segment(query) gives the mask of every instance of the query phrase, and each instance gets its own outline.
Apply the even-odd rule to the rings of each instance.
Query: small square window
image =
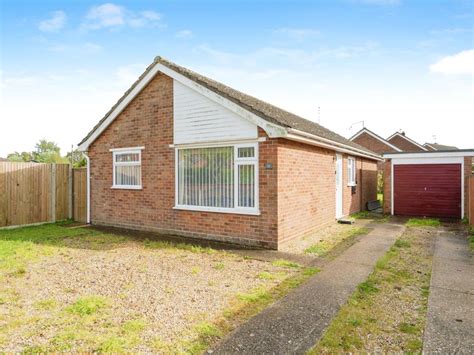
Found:
[[[255,151],[254,147],[241,147],[243,148],[238,148],[238,158],[253,158],[255,155]]]

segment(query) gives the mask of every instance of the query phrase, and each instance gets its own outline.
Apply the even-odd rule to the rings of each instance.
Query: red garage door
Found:
[[[394,165],[394,214],[399,215],[416,216],[437,217],[460,218],[461,214],[461,164],[417,164],[415,165]]]

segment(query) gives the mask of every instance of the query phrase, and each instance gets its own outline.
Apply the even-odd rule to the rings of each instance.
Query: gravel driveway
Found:
[[[45,350],[92,351],[109,344],[114,351],[115,338],[120,343],[122,337],[130,340],[125,347],[131,351],[152,351],[155,344],[175,344],[196,335],[191,331],[196,326],[220,316],[238,294],[246,293],[257,288],[270,288],[295,271],[290,268],[279,267],[267,262],[252,260],[222,251],[203,248],[188,250],[165,245],[119,239],[108,246],[107,242],[96,244],[101,237],[96,235],[92,247],[88,245],[87,239],[71,240],[48,255],[28,264],[24,275],[3,279],[1,292],[5,301],[0,303],[0,329],[6,336],[0,340],[1,350],[8,352],[17,352],[25,350]],[[100,307],[93,308],[90,314],[77,313],[75,309],[90,297],[100,297]],[[128,324],[140,324],[138,331],[129,331]],[[260,277],[266,275],[278,275],[274,277]]]

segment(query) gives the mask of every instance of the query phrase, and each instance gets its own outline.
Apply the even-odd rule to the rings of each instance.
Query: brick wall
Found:
[[[278,238],[280,243],[312,233],[329,223],[335,223],[335,152],[333,151],[292,141],[280,139],[278,145]],[[376,162],[356,157],[357,175],[357,182],[356,193],[352,195],[352,188],[348,185],[347,155],[343,155],[343,212],[345,216],[364,209],[368,200],[376,200],[376,182],[377,166]]]
[[[464,204],[464,211],[465,217],[469,218],[470,204],[472,205],[473,192],[469,190],[471,189],[470,188],[469,184],[472,176],[473,176],[472,167],[473,161],[473,157],[464,157],[464,186],[465,192],[464,190],[465,195]],[[474,216],[474,211],[473,214]]]
[[[469,179],[469,204],[468,217],[470,224],[470,225],[474,227],[474,175],[472,175]]]
[[[159,73],[88,149],[91,162],[91,219],[93,224],[108,225],[134,229],[155,231],[208,239],[222,240],[237,243],[277,248],[279,243],[315,231],[324,224],[335,222],[335,199],[334,152],[327,150],[281,139],[269,139],[261,128],[258,135],[267,139],[259,144],[259,201],[261,214],[257,216],[228,213],[189,211],[173,209],[175,202],[175,150],[169,146],[173,141],[173,80]],[[111,148],[144,146],[142,153],[142,190],[111,189],[113,164]],[[358,180],[363,188],[362,204],[369,199],[375,199],[376,183],[369,189],[374,180],[375,162],[357,160],[358,164]],[[358,211],[361,203],[360,191],[355,195],[348,194],[345,179],[344,206],[346,213]],[[344,175],[347,180],[347,161],[344,160]],[[272,169],[265,169],[266,163],[272,163]]]
[[[343,163],[343,211],[344,215],[352,214],[365,209],[368,201],[375,200],[377,199],[377,163],[373,161],[356,157],[356,165],[357,169],[355,193],[352,193],[352,187],[347,185],[348,183],[348,156],[344,154]]]
[[[128,106],[91,146],[88,153],[91,158],[91,223],[180,234],[187,236],[215,239],[247,244],[256,244],[275,248],[277,244],[276,177],[277,172],[276,141],[270,140],[260,143],[260,216],[175,210],[174,150],[168,146],[173,143],[173,106],[172,79],[164,75],[158,75]],[[146,146],[142,153],[142,180],[143,190],[128,190],[112,189],[112,154],[110,148]],[[272,162],[274,167],[272,170],[264,170],[263,162]]]
[[[387,141],[389,142],[397,147],[403,151],[408,152],[421,152],[425,151],[418,146],[399,136],[395,136],[391,139]]]

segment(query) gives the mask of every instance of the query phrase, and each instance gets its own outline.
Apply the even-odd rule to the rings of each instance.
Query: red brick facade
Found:
[[[313,232],[322,225],[335,221],[335,152],[282,139],[269,139],[260,128],[258,136],[265,137],[265,141],[259,143],[259,194],[260,216],[225,213],[190,211],[173,209],[175,202],[175,151],[170,146],[173,142],[173,79],[159,73],[99,137],[89,148],[91,175],[91,223],[170,233],[194,237],[276,248],[284,241]],[[142,153],[142,190],[132,190],[112,189],[112,154],[109,149],[144,146]],[[347,161],[344,157],[344,210],[346,214],[359,211],[366,201],[376,199],[376,165],[374,161],[357,159],[358,185],[354,196],[347,185]],[[266,169],[266,163],[271,163],[271,169]]]

